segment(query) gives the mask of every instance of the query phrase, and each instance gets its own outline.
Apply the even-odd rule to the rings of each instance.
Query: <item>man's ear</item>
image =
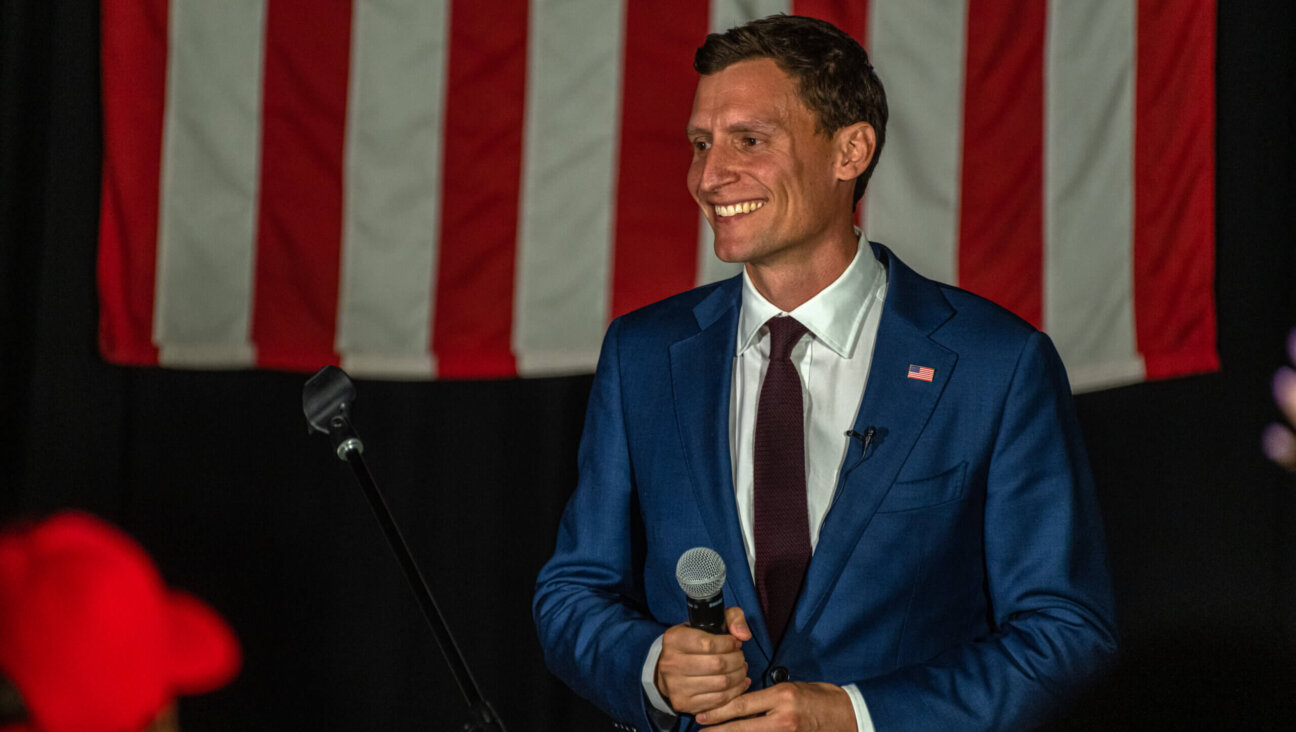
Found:
[[[839,180],[854,180],[864,173],[873,158],[876,148],[876,131],[868,122],[858,122],[852,125],[838,129],[834,135],[834,142],[839,155],[837,175]]]

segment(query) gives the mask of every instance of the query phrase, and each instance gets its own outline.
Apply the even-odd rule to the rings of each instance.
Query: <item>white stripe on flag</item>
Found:
[[[1134,82],[1136,8],[1124,0],[1082,3],[1054,0],[1049,7],[1046,73],[1045,255],[1044,328],[1055,342],[1076,386],[1108,385],[1142,379],[1143,367],[1135,346],[1132,287]]]
[[[789,13],[791,0],[712,0],[710,11],[710,27],[712,32],[723,32],[735,26],[741,25],[756,19],[779,13]],[[699,46],[704,39],[698,39]]]
[[[721,32],[755,19],[778,13],[790,13],[790,0],[712,0],[710,12],[710,28],[712,32]],[[738,274],[743,267],[740,263],[727,263],[720,260],[714,255],[714,234],[705,216],[699,212],[698,262],[696,283],[700,285],[728,278]],[[703,39],[698,39],[699,46]]]
[[[519,374],[534,375],[587,372],[594,367],[608,318],[618,136],[623,32],[626,16],[622,2],[592,2],[580,3],[534,0],[531,7],[527,76],[528,80],[512,340]]]
[[[172,0],[170,14],[167,94],[162,147],[153,340],[159,347],[159,362],[166,366],[243,367],[254,363],[254,349],[250,339],[251,304],[260,140],[261,68],[266,11],[264,0],[236,0],[214,3],[203,0]]]
[[[743,265],[739,263],[729,263],[721,260],[714,254],[714,233],[704,214],[699,213],[698,252],[698,260],[696,284],[700,285],[729,278],[741,272]]]
[[[956,282],[964,69],[966,53],[966,6],[963,0],[912,2],[905,0],[873,0],[869,26],[870,52],[887,93],[890,114],[885,147],[865,200],[864,219],[869,238],[887,244],[920,273],[942,282]]]
[[[429,345],[437,251],[444,96],[446,74],[448,7],[444,0],[369,0],[354,4],[345,160],[343,227],[336,346],[345,368],[357,375],[430,377],[435,369]]]

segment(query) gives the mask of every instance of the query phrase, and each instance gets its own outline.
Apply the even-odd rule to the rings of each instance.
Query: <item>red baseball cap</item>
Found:
[[[79,512],[64,512],[38,523],[14,528],[0,534],[0,671],[22,694],[30,722],[4,727],[4,732],[125,732],[144,728],[178,695],[208,692],[224,685],[237,674],[242,659],[233,631],[213,609],[193,596],[167,588],[152,561],[133,539],[100,519]]]

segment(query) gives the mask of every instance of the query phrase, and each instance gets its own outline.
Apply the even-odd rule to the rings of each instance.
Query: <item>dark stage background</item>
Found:
[[[94,271],[100,154],[96,2],[3,0],[0,33],[0,257],[0,517],[79,507],[115,520],[142,540],[171,582],[206,597],[233,622],[245,646],[245,669],[231,687],[181,706],[186,730],[458,729],[465,717],[448,673],[358,488],[321,436],[308,437],[299,407],[303,374],[145,371],[106,365],[97,357]],[[1126,655],[1113,678],[1074,714],[1079,721],[1116,727],[1282,727],[1291,719],[1296,628],[1296,485],[1259,456],[1258,433],[1275,415],[1268,389],[1289,326],[1296,323],[1296,175],[1296,11],[1286,2],[1223,2],[1219,11],[1217,289],[1221,372],[1077,397],[1106,517]],[[574,483],[576,451],[589,377],[438,384],[360,382],[355,421],[369,448],[366,455],[486,693],[514,731],[610,729],[608,721],[547,674],[528,614],[534,575],[552,548],[559,513]]]

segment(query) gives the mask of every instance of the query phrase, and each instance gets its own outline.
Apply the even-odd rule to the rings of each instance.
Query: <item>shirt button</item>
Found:
[[[776,684],[786,682],[790,678],[788,670],[785,667],[779,666],[772,669],[770,673],[770,678],[771,682]]]

